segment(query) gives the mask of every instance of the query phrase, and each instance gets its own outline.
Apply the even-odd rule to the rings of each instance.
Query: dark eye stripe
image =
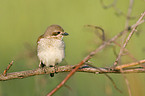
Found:
[[[59,32],[53,32],[52,36],[53,35],[56,36],[61,33]]]

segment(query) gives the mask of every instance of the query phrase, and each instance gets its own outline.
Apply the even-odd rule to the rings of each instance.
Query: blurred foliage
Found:
[[[9,72],[13,72],[25,70],[33,69],[38,67],[39,62],[36,55],[36,42],[39,35],[43,34],[47,27],[52,24],[58,24],[62,26],[66,32],[70,34],[68,37],[64,38],[66,45],[66,60],[69,65],[77,64],[90,52],[99,46],[101,42],[95,34],[89,29],[83,26],[90,24],[99,26],[103,28],[105,31],[106,40],[112,37],[123,30],[125,25],[126,17],[122,15],[117,15],[115,10],[112,8],[104,9],[99,0],[48,0],[0,0],[0,45],[0,70],[1,74],[11,60],[14,60],[14,63]],[[86,73],[76,73],[66,84],[71,88],[69,89],[66,87],[61,88],[54,96],[98,96],[128,96],[127,86],[122,75],[110,74],[110,75],[114,80],[119,88],[124,92],[121,95],[113,86],[109,79],[104,75],[98,75]],[[36,76],[19,80],[13,80],[2,82],[0,82],[0,96],[44,96],[54,88],[65,77],[67,73],[58,73],[54,78],[50,78],[49,75],[40,76]],[[144,23],[138,27],[138,34],[134,34],[134,36],[129,43],[127,47],[131,53],[135,58],[139,60],[144,59],[145,55],[145,43],[144,45],[145,37],[144,39],[145,34],[143,31],[145,30]],[[94,66],[103,67],[107,67],[112,65],[115,59],[115,56],[113,52],[113,45],[106,48],[100,52],[93,58],[91,60]],[[129,81],[131,87],[131,91],[133,96],[145,96],[144,89],[145,89],[144,74],[126,74]],[[138,19],[141,13],[145,10],[145,0],[134,0],[132,15],[136,17],[136,18],[130,20],[130,25],[134,24]],[[125,14],[127,14],[129,0],[118,0],[115,6]],[[123,57],[123,63],[131,62],[132,60],[127,56]],[[105,5],[111,4],[114,0],[103,0]],[[117,47],[117,52],[119,52],[119,48]]]

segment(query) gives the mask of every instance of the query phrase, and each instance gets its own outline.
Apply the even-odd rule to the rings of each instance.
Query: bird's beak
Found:
[[[68,33],[64,32],[63,31],[62,35],[65,36],[70,35]]]

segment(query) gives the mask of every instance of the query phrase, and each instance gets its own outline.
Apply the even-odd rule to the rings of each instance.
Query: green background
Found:
[[[90,52],[97,48],[101,42],[91,29],[83,26],[86,25],[94,25],[102,27],[105,31],[106,39],[108,39],[112,37],[116,34],[122,31],[125,27],[126,16],[120,15],[116,15],[116,11],[112,7],[108,9],[104,9],[101,4],[99,0],[0,0],[0,64],[0,72],[2,73],[3,71],[12,60],[14,60],[14,63],[9,72],[14,72],[32,69],[34,69],[38,67],[39,62],[36,55],[36,43],[37,39],[40,35],[44,33],[47,27],[52,24],[57,24],[62,26],[66,32],[70,34],[68,37],[64,38],[66,45],[66,60],[69,65],[77,64]],[[118,74],[109,74],[115,82],[116,84],[123,92],[122,94],[117,91],[113,86],[110,80],[103,74],[99,75],[88,73],[77,73],[65,84],[71,88],[63,87],[53,95],[55,96],[128,96],[127,86],[124,79],[122,75]],[[0,96],[44,96],[59,84],[68,73],[58,73],[53,79],[48,75],[44,75],[31,77],[23,79],[18,79],[6,81],[0,81]],[[138,27],[138,34],[134,34],[129,43],[127,47],[130,53],[138,60],[145,59],[145,43],[144,45],[145,37],[145,24],[143,24]],[[101,67],[110,67],[114,62],[116,57],[113,52],[113,45],[106,48],[90,60],[92,61],[94,66]],[[126,74],[126,76],[129,81],[131,89],[132,96],[145,96],[144,89],[145,91],[145,78],[144,74]],[[143,11],[145,11],[145,0],[135,0],[133,5],[132,12],[131,16],[137,17],[129,22],[130,25],[134,24],[138,19]],[[118,0],[116,7],[120,10],[125,14],[127,14],[129,0]],[[133,62],[128,56],[123,56],[123,63]],[[105,0],[104,3],[107,5],[114,1],[113,0],[109,1]],[[116,47],[118,53],[120,48]]]

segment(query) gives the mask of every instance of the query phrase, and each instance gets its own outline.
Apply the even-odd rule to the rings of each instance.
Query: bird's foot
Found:
[[[45,67],[47,66],[41,62],[40,61],[39,68],[43,70],[44,73],[46,73]]]
[[[53,77],[55,76],[53,75],[58,73],[58,71],[57,73],[58,69],[57,65],[54,66],[50,65],[49,67],[54,67],[55,71],[55,73],[50,73],[50,76]]]
[[[46,65],[41,62],[40,61],[39,68],[44,68]]]
[[[54,77],[54,73],[50,73],[50,76],[53,77]],[[51,65],[50,65],[49,67],[55,67]]]

